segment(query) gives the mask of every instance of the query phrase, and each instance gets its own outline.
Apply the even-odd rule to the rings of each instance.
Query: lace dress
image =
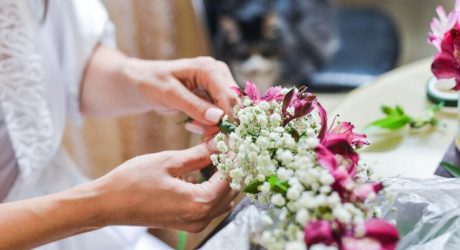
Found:
[[[12,201],[44,195],[72,187],[87,180],[79,171],[60,146],[67,117],[72,117],[75,122],[79,120],[79,86],[85,65],[96,45],[114,46],[113,27],[103,6],[99,1],[81,0],[49,1],[46,17],[44,20],[44,5],[42,0],[0,0],[0,111],[0,198],[4,201]],[[170,249],[156,239],[147,235],[145,227],[108,227],[103,229],[72,237],[43,246],[38,249]]]

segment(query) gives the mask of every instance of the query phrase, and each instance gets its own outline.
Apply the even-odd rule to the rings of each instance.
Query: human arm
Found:
[[[217,108],[230,115],[237,98],[230,87],[236,84],[227,66],[223,63],[208,57],[203,57],[163,61],[145,60],[127,57],[117,50],[102,46],[98,46],[93,53],[87,65],[81,87],[81,108],[84,114],[96,116],[113,116],[140,113],[152,110],[181,110],[200,123],[209,125],[216,124],[223,114],[215,110],[211,113],[209,108]],[[206,101],[192,92],[197,89],[204,89],[210,94],[211,102]]]
[[[228,182],[216,174],[208,181],[200,184],[194,184],[186,182],[177,177],[208,165],[210,152],[206,144],[201,144],[190,149],[175,151],[168,151],[136,157],[126,162],[108,174],[94,181],[63,192],[42,197],[22,201],[0,204],[0,249],[29,249],[62,238],[109,225],[139,225],[160,228],[170,228],[196,232],[201,230],[215,217],[231,209],[231,203],[237,193],[230,190]]]

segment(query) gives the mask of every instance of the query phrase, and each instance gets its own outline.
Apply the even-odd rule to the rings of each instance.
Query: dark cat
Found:
[[[263,89],[277,82],[292,84],[305,84],[311,74],[325,63],[334,53],[338,48],[338,40],[336,36],[335,10],[333,0],[209,0],[205,3],[215,10],[211,14],[216,23],[211,29],[213,36],[216,56],[229,64],[238,82],[242,83],[246,80],[253,80]]]

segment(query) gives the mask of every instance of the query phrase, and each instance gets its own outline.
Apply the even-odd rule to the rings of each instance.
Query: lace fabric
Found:
[[[36,50],[30,24],[27,19],[27,8],[25,1],[1,0],[0,5],[0,100],[11,141],[20,167],[21,175],[26,176],[30,174],[32,170],[45,166],[53,155],[49,153],[58,150],[52,140],[54,132],[53,123],[46,99],[45,91],[44,76],[40,55]]]

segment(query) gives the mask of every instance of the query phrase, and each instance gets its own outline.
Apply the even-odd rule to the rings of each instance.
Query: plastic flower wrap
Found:
[[[346,122],[337,123],[328,129],[326,112],[313,94],[309,93],[304,89],[273,87],[262,96],[252,82],[248,82],[244,91],[235,88],[242,102],[234,108],[235,121],[229,121],[225,116],[222,123],[227,128],[216,136],[215,141],[220,153],[212,155],[212,160],[217,169],[229,178],[233,189],[241,189],[256,201],[268,205],[269,209],[263,219],[271,223],[271,228],[258,236],[255,242],[268,249],[340,249],[344,250],[371,249],[391,250],[395,248],[399,238],[398,230],[391,224],[374,217],[374,212],[365,204],[373,199],[384,186],[379,182],[369,182],[369,169],[359,162],[359,155],[355,149],[367,144],[365,135],[355,133],[353,125]]]
[[[431,67],[433,74],[439,79],[447,79],[454,78],[456,83],[452,90],[460,90],[460,25],[459,21],[460,15],[460,0],[456,1],[455,9],[448,14],[446,14],[445,10],[440,6],[437,7],[438,18],[434,18],[431,23],[431,32],[429,33],[428,40],[438,51],[435,57]]]

